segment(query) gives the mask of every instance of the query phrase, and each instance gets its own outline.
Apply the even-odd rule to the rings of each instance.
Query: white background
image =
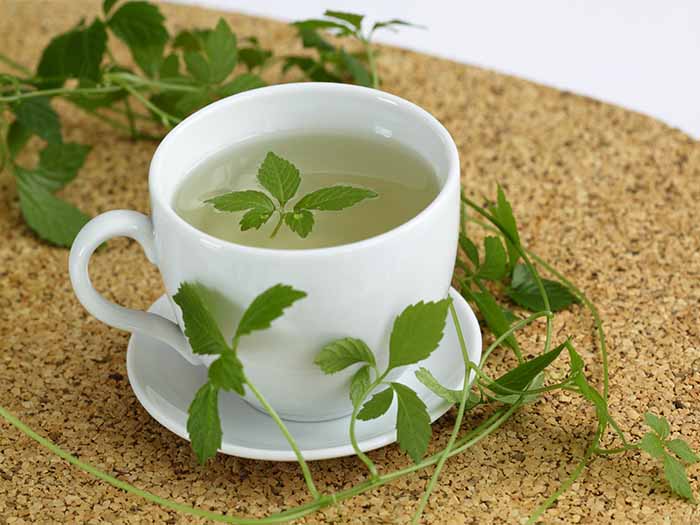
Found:
[[[696,138],[700,137],[700,0],[496,0],[476,2],[472,0],[426,0],[420,1],[380,0],[292,0],[169,0],[261,15],[288,21],[320,16],[326,8],[364,13],[370,20],[400,18],[427,26],[426,30],[406,28],[397,33],[384,32],[377,35],[377,40],[512,74],[610,102],[651,115],[685,131]]]

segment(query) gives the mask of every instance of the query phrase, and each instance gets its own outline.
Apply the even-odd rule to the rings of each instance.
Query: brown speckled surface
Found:
[[[520,221],[525,242],[575,280],[599,306],[610,342],[611,409],[621,426],[640,436],[642,415],[648,408],[668,417],[674,433],[700,448],[700,213],[700,144],[653,119],[613,106],[480,69],[399,50],[385,49],[378,63],[386,89],[418,103],[436,115],[452,133],[460,149],[466,192],[476,198],[493,194],[496,182],[504,184]],[[68,251],[41,244],[21,222],[14,183],[6,173],[0,176],[0,395],[1,403],[41,433],[82,458],[131,483],[180,502],[248,516],[260,516],[306,500],[302,479],[295,464],[267,463],[220,456],[205,469],[196,466],[188,445],[152,420],[135,400],[125,376],[125,350],[129,334],[109,328],[87,315],[71,293],[67,272]],[[594,429],[593,412],[576,397],[558,393],[523,409],[495,435],[450,462],[425,514],[426,523],[517,523],[523,521],[574,467]],[[99,482],[55,457],[3,422],[0,426],[0,523],[192,523],[201,521],[158,507]],[[671,496],[654,461],[634,454],[595,461],[566,496],[545,515],[546,523],[700,523],[700,510]],[[60,104],[67,138],[94,145],[83,172],[62,194],[92,214],[115,208],[148,209],[146,170],[156,144],[130,140]],[[99,9],[97,2],[0,1],[0,50],[25,64],[33,64],[49,37]],[[118,239],[92,259],[92,276],[98,288],[123,304],[144,309],[163,292],[159,277],[136,244]],[[408,520],[430,473],[423,471],[304,519],[302,523],[402,523]],[[312,470],[322,491],[348,487],[365,477],[360,461],[351,458],[313,463]],[[282,52],[293,42],[292,32],[282,24],[230,14],[225,16],[240,35],[258,35],[263,43]],[[584,355],[597,363],[591,344],[591,323],[579,309],[558,316],[557,340],[571,334]],[[219,14],[192,8],[164,6],[171,29],[213,25]],[[408,464],[406,459],[394,445],[370,454],[386,470]],[[541,324],[520,336],[525,349],[536,353],[544,338]],[[436,423],[434,444],[446,442],[453,413]],[[469,427],[485,416],[480,410],[465,417]],[[505,353],[496,353],[491,372],[496,373]],[[689,469],[696,492],[700,468]]]

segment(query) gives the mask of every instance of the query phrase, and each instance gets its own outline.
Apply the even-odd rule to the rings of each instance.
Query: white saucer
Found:
[[[192,366],[170,347],[143,334],[134,333],[130,339],[127,352],[127,372],[132,389],[139,401],[151,416],[168,429],[184,439],[189,439],[186,427],[189,406],[198,388],[206,381],[207,369],[203,366]],[[295,457],[287,442],[271,418],[251,406],[235,394],[221,391],[219,408],[223,430],[223,437],[220,452],[245,458],[279,461],[296,461]],[[461,388],[465,376],[460,348],[450,314],[442,342],[429,358],[419,364],[407,368],[398,381],[413,388],[426,405],[433,422],[452,406],[431,392],[417,380],[413,372],[420,366],[427,367],[444,386],[456,389]],[[348,437],[349,417],[319,422],[285,422],[289,430],[296,440],[306,461],[348,456],[354,453]],[[396,402],[386,414],[375,420],[357,422],[356,431],[359,447],[364,451],[373,450],[392,443],[396,440],[395,424]],[[454,288],[450,290],[468,348],[470,361],[479,363],[482,349],[481,334],[477,319],[468,304]],[[150,311],[171,319],[175,318],[166,297],[162,296],[151,306]]]

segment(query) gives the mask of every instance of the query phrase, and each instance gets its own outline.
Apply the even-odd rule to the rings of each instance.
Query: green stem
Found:
[[[37,90],[18,94],[10,96],[0,96],[0,102],[13,102],[38,97],[45,97],[58,95],[81,94],[86,95],[112,93],[117,92],[122,90],[122,87],[116,86],[102,86],[104,87],[82,88],[56,88],[41,90]]]
[[[378,90],[379,86],[379,80],[377,71],[376,66],[376,62],[372,45],[369,39],[366,39],[360,36],[358,37],[363,44],[367,55],[369,68],[370,68],[371,79],[372,87]]]
[[[104,76],[105,81],[112,81],[118,84],[138,85],[156,88],[160,90],[187,92],[198,92],[201,88],[185,84],[170,83],[149,79],[130,73],[118,72],[120,73],[109,73]]]
[[[6,55],[0,52],[0,62],[4,63],[9,66],[22,73],[25,75],[30,76],[33,74],[29,69],[10,58]]]
[[[498,337],[487,349],[482,356],[479,367],[483,367],[487,359],[493,351],[496,348],[506,340],[512,334],[542,317],[547,317],[553,314],[550,312],[544,311],[540,311],[529,316],[515,323],[505,332]]]
[[[124,101],[125,110],[128,122],[128,125],[132,139],[136,139],[138,134],[136,129],[135,122],[134,114],[130,104],[128,98],[125,98]]]
[[[263,395],[250,381],[246,381],[247,385],[264,408],[275,422],[286,439],[293,451],[300,466],[309,491],[314,499],[319,499],[321,496],[315,485],[311,474],[307,464],[295,440],[275,410],[267,401]]]
[[[284,211],[282,210],[277,210],[279,214],[279,219],[277,223],[270,236],[271,239],[275,237],[282,225],[284,218]]]
[[[120,85],[144,105],[144,106],[152,111],[161,118],[161,121],[165,127],[171,127],[171,123],[175,124],[179,123],[180,119],[164,111],[151,102],[129,84],[125,83],[121,83]]]

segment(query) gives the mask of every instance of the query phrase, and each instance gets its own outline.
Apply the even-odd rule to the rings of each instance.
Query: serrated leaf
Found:
[[[650,412],[645,412],[644,419],[647,425],[662,439],[667,438],[670,433],[670,427],[668,422],[666,418],[657,416]]]
[[[487,291],[477,292],[473,292],[466,288],[462,288],[462,293],[465,297],[475,303],[481,315],[491,331],[498,337],[507,332],[510,328],[510,324],[499,305],[491,293]],[[503,343],[511,348],[515,349],[519,348],[515,335],[511,334],[504,339]]]
[[[639,443],[639,448],[646,452],[651,456],[657,459],[662,459],[666,454],[664,444],[657,435],[651,432],[647,432],[642,438]]]
[[[299,170],[289,161],[278,156],[272,152],[268,152],[258,171],[257,177],[262,186],[268,190],[279,202],[283,206],[295,195],[301,181]]]
[[[428,369],[421,367],[415,374],[418,380],[431,391],[449,403],[461,403],[462,391],[458,390],[449,389],[443,386],[432,374]],[[479,404],[481,400],[477,393],[470,391],[468,395],[467,401],[465,406],[465,410],[469,410]]]
[[[187,70],[194,79],[203,84],[209,83],[211,76],[210,69],[210,65],[201,53],[197,52],[184,52],[184,58]]]
[[[507,255],[499,238],[494,236],[489,236],[484,239],[485,258],[483,262],[479,268],[478,273],[478,277],[488,280],[500,281],[507,274]]]
[[[370,385],[370,369],[369,365],[366,365],[357,370],[357,372],[352,377],[350,385],[350,399],[354,406],[358,404]]]
[[[40,87],[48,88],[61,86],[67,78],[88,79],[97,82],[100,77],[100,67],[106,47],[107,37],[104,23],[96,18],[89,27],[85,28],[74,29],[53,38],[43,52],[37,68],[37,75],[41,78]]]
[[[263,209],[256,208],[250,210],[244,214],[239,223],[242,231],[246,231],[252,229],[258,229],[268,221],[272,215],[273,212]]]
[[[40,137],[50,143],[59,143],[62,141],[60,120],[56,112],[53,110],[47,97],[32,97],[24,100],[12,106],[12,108],[18,122],[28,131]]]
[[[544,354],[530,360],[524,362],[515,368],[502,375],[492,383],[488,385],[491,390],[497,394],[508,395],[513,393],[504,389],[520,391],[524,390],[535,378],[539,374],[547,368],[560,354],[567,344],[561,344],[554,349]]]
[[[460,246],[474,266],[477,267],[479,266],[479,261],[478,248],[465,234],[459,233],[459,242]]]
[[[392,388],[396,394],[397,400],[397,440],[401,449],[408,454],[415,463],[419,462],[427,450],[432,433],[429,414],[425,405],[412,389],[400,383],[391,383]]]
[[[368,87],[372,87],[372,79],[370,74],[366,67],[356,58],[342,49],[339,52],[342,63],[347,70],[355,84]]]
[[[204,301],[197,284],[188,282],[181,283],[177,292],[172,298],[181,309],[185,328],[185,332],[193,352],[197,354],[222,354],[229,349],[213,316]]]
[[[369,348],[362,340],[348,337],[334,341],[326,345],[317,355],[313,362],[326,374],[332,374],[340,371],[354,364],[363,362],[375,365],[375,359],[373,353]]]
[[[494,216],[497,218],[501,225],[513,240],[506,238],[506,247],[508,252],[509,264],[509,268],[514,268],[520,256],[518,248],[520,245],[520,239],[516,221],[512,212],[512,208],[499,184],[497,191],[497,200],[496,204],[491,210]]]
[[[217,84],[223,81],[233,72],[238,60],[236,35],[235,37],[226,21],[220,18],[214,31],[206,37],[205,46],[205,51],[209,62],[210,82]]]
[[[376,198],[378,194],[371,190],[364,188],[349,186],[338,185],[319,189],[305,195],[295,204],[295,210],[312,210],[335,211],[341,210],[352,206],[366,199]]]
[[[236,191],[227,193],[205,200],[205,202],[211,204],[219,211],[232,212],[240,211],[254,208],[272,212],[275,208],[274,204],[270,198],[262,192],[254,190],[247,190],[243,191]]]
[[[395,320],[390,339],[390,353],[388,369],[415,363],[427,358],[438,346],[443,336],[447,312],[451,299],[447,298],[436,302],[421,302],[407,307]]]
[[[38,166],[35,172],[36,178],[36,182],[40,184],[49,191],[53,192],[59,189],[72,180],[83,165],[86,157],[90,150],[90,146],[74,143],[53,143],[47,145],[44,149],[40,151],[40,158]]]
[[[209,29],[193,29],[191,30],[183,30],[178,33],[173,40],[172,47],[176,49],[181,49],[185,51],[200,51],[204,49],[204,43],[213,30]]]
[[[222,353],[220,357],[211,364],[208,370],[208,374],[209,380],[215,387],[229,391],[234,391],[240,395],[244,395],[244,384],[246,380],[243,369],[243,365],[233,351],[227,350]]]
[[[359,30],[361,28],[362,20],[364,19],[364,15],[340,11],[330,10],[326,10],[323,15],[328,17],[333,18],[347,22],[352,25],[355,29]]]
[[[665,442],[666,447],[679,457],[683,461],[689,464],[693,464],[699,462],[700,458],[684,440],[680,439],[673,439]]]
[[[314,216],[309,210],[300,210],[285,213],[284,220],[288,227],[302,238],[306,238],[312,230],[314,225]]]
[[[20,208],[25,221],[39,237],[51,243],[61,246],[70,247],[75,237],[90,218],[74,206],[56,197],[35,180],[33,173],[17,168],[17,184],[20,200]]]
[[[512,276],[512,281],[510,287],[506,290],[506,294],[517,304],[533,312],[545,310],[545,305],[534,277],[526,265],[519,264],[515,266]],[[543,286],[549,299],[551,311],[556,312],[564,309],[575,303],[579,303],[577,297],[566,287],[558,282],[546,279],[542,279]]]
[[[187,423],[187,429],[192,446],[200,464],[204,464],[208,459],[214,456],[221,445],[222,437],[221,424],[218,411],[218,389],[207,381],[198,391],[188,410],[189,415]]]
[[[393,388],[387,388],[376,394],[365,403],[357,415],[357,419],[365,421],[375,419],[381,416],[387,412],[391,405],[393,400]]]
[[[271,323],[276,319],[282,315],[284,310],[300,299],[306,297],[307,293],[295,289],[289,285],[277,284],[268,289],[256,297],[251,303],[243,314],[238,326],[236,333],[236,337],[240,337],[258,330],[263,330],[270,327]]]
[[[164,59],[160,66],[159,73],[159,77],[162,79],[174,78],[180,76],[179,67],[179,58],[177,54],[171,53]]]
[[[694,502],[695,500],[684,466],[676,459],[672,456],[666,454],[663,461],[664,465],[664,474],[673,492],[685,499]]]
[[[8,148],[11,158],[14,158],[25,145],[32,136],[32,132],[15,119],[10,126],[6,138]]]
[[[238,93],[265,86],[265,83],[258,75],[250,73],[245,73],[236,77],[231,81],[217,88],[217,93],[219,97],[227,97]]]

